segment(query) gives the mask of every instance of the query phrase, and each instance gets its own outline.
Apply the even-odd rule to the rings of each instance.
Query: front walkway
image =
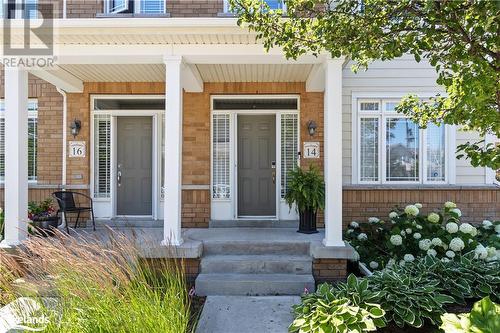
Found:
[[[209,296],[206,301],[197,327],[196,333],[224,333],[228,332],[249,333],[284,333],[288,332],[288,327],[293,320],[292,311],[291,306],[300,302],[300,297],[296,296],[266,296],[262,297],[258,296],[253,297],[249,296]]]

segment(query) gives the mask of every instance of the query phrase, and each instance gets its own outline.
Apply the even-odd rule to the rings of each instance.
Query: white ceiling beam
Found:
[[[83,92],[83,81],[77,77],[61,68],[55,65],[52,69],[33,69],[28,72],[63,90],[69,93],[79,93]]]
[[[198,69],[195,65],[191,64],[184,64],[182,73],[183,77],[183,87],[186,92],[203,92],[204,87],[204,83]],[[168,76],[168,71],[167,74]]]
[[[311,70],[306,81],[306,91],[309,92],[323,92],[325,89],[325,67],[323,63],[319,64],[315,64]]]

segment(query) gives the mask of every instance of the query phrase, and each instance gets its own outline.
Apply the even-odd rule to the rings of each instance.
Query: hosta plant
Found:
[[[491,301],[489,297],[486,297],[475,303],[470,313],[464,314],[455,314],[447,313],[441,316],[442,324],[440,327],[445,333],[495,333],[500,332],[500,305]]]
[[[492,261],[489,262],[475,259],[472,253],[461,257],[457,260],[444,262],[432,256],[427,256],[409,264],[399,267],[403,272],[411,276],[421,276],[427,279],[432,279],[438,282],[438,286],[442,293],[446,293],[454,297],[456,303],[464,304],[469,299],[480,299],[486,296],[491,295],[495,300],[499,300],[500,292],[500,261]]]
[[[369,282],[373,291],[380,293],[380,306],[388,313],[386,317],[387,321],[393,321],[400,327],[407,326],[420,327],[424,325],[424,321],[428,320],[431,324],[436,325],[440,322],[440,315],[445,312],[444,307],[446,303],[454,303],[453,297],[440,292],[439,282],[433,279],[423,276],[411,276],[396,268],[393,270],[388,270],[378,271],[369,278]]]
[[[426,215],[421,213],[422,205],[418,203],[401,208],[395,208],[389,215],[387,221],[371,216],[366,223],[351,222],[346,233],[345,237],[360,255],[360,260],[373,270],[392,265],[397,262],[403,263],[412,261],[419,257],[432,256],[444,261],[454,260],[467,253],[473,253],[476,259],[490,261],[500,260],[500,221],[485,221],[479,226],[474,226],[468,223],[460,223],[461,213],[454,202],[446,202],[441,210],[434,211]]]
[[[320,285],[315,293],[303,295],[301,304],[293,307],[295,318],[289,328],[289,332],[322,332],[339,333],[375,331],[379,327],[385,326],[385,322],[384,318],[385,312],[378,304],[372,302],[379,300],[379,294],[375,292],[370,291],[367,279],[358,279],[352,274],[348,279],[347,283],[337,287],[333,287],[328,284],[324,284]]]

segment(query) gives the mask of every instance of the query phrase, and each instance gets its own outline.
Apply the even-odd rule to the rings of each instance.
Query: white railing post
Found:
[[[324,171],[326,187],[325,228],[325,237],[322,243],[326,246],[343,246],[345,245],[342,239],[342,72],[343,60],[339,59],[331,59],[326,61],[325,68],[324,120]]]
[[[165,166],[164,199],[164,238],[162,244],[176,246],[182,244],[181,230],[182,166],[182,109],[183,105],[182,98],[183,93],[182,78],[182,57],[178,56],[169,56],[164,59],[166,70],[166,91],[165,135]]]
[[[19,245],[27,236],[28,196],[28,73],[24,68],[16,67],[5,67],[4,75],[5,83],[5,132],[5,164],[4,189],[5,199],[4,203],[5,217],[5,238],[2,242],[2,246],[7,247]]]

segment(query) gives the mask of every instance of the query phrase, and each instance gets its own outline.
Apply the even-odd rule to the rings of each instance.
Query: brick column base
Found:
[[[313,275],[317,283],[330,282],[336,282],[345,280],[347,273],[347,259],[313,259]]]

